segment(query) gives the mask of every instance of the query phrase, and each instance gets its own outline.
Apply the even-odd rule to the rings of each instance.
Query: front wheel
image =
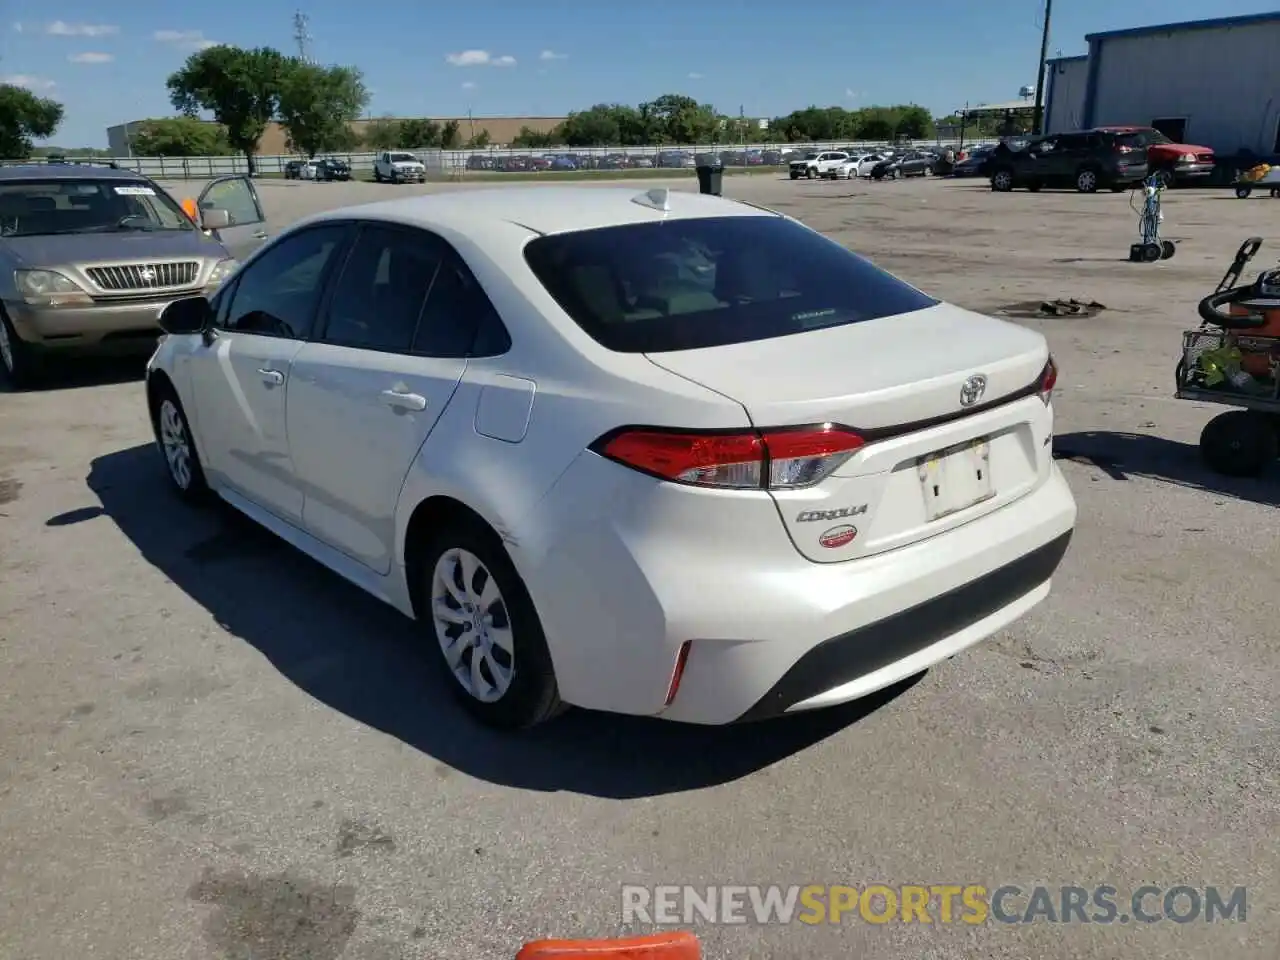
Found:
[[[1013,188],[1013,177],[1011,172],[1006,170],[999,170],[994,173],[991,178],[991,186],[993,191],[1000,192],[1010,192]]]
[[[1252,192],[1252,188],[1247,186],[1237,186],[1235,192],[1236,197],[1240,199],[1245,199],[1249,198]]]
[[[1079,193],[1093,193],[1098,189],[1099,183],[1097,172],[1089,168],[1078,171],[1076,179],[1076,187]]]
[[[167,383],[156,388],[156,401],[152,410],[153,428],[157,446],[164,459],[171,486],[180,498],[188,502],[198,502],[206,496],[208,489],[187,417],[176,392]]]
[[[932,176],[934,174],[934,170],[932,166],[926,166],[923,170],[923,176],[928,177]]]
[[[816,169],[811,167],[807,171],[807,178],[811,180],[817,178],[817,173]]]
[[[0,306],[0,366],[9,382],[15,389],[23,389],[36,385],[44,371],[41,355],[38,351],[19,337],[4,310]]]
[[[496,535],[476,522],[442,530],[425,544],[416,567],[420,575],[416,605],[419,620],[430,628],[451,688],[467,710],[484,724],[503,729],[523,729],[548,720],[562,710],[550,654],[533,601]]]

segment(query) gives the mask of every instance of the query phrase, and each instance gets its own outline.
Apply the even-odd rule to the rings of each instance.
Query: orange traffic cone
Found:
[[[701,960],[700,945],[696,935],[681,931],[640,937],[590,940],[565,940],[547,939],[526,943],[517,954],[516,960]]]

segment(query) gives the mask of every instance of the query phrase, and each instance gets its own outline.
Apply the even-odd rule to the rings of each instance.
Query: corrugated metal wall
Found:
[[[1054,72],[1050,83],[1045,84],[1051,98],[1046,113],[1046,132],[1054,134],[1080,130],[1084,122],[1084,106],[1088,75],[1088,61],[1084,58],[1058,61],[1049,65]]]
[[[1280,22],[1183,31],[1157,35],[1103,38],[1098,52],[1096,97],[1092,126],[1131,124],[1147,126],[1159,118],[1186,118],[1186,141],[1214,148],[1219,154],[1232,154],[1244,147],[1264,155],[1274,152],[1280,113]]]

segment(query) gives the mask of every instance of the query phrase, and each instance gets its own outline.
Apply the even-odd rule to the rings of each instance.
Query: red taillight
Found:
[[[665,700],[665,706],[670,706],[676,695],[686,667],[692,641],[685,641],[679,649],[676,659]]]
[[[676,430],[638,428],[620,431],[592,447],[599,453],[619,463],[670,481],[699,486],[735,489],[771,489],[804,487],[820,482],[866,442],[854,432],[827,424],[815,427],[754,432],[704,433]]]
[[[1117,145],[1117,152],[1121,154],[1127,154],[1132,152],[1133,148],[1123,145]]]
[[[1052,393],[1057,381],[1058,372],[1054,359],[1050,356],[1040,376],[1038,387],[1038,394],[1046,405],[1051,402]]]

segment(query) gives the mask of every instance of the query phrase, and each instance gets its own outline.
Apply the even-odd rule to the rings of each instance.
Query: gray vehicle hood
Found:
[[[220,243],[196,230],[186,231],[136,231],[89,234],[69,234],[22,236],[0,238],[0,247],[23,266],[35,268],[60,264],[103,262],[124,262],[138,260],[162,260],[187,257],[230,256]]]

